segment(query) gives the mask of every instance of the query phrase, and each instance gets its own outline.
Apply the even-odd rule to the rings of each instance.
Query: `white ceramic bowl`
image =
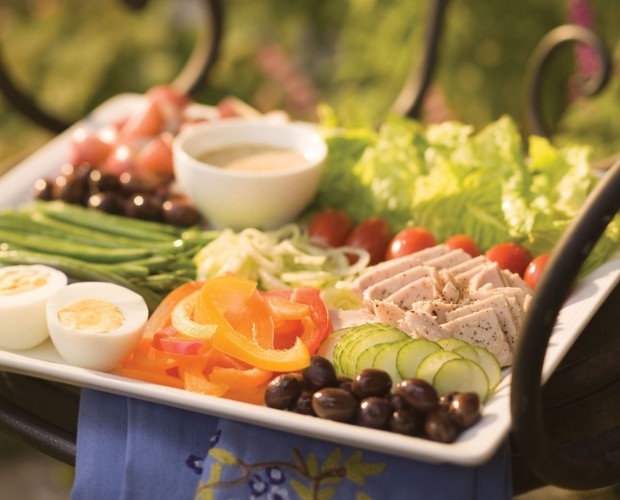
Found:
[[[282,123],[245,119],[226,119],[218,122],[191,126],[178,135],[173,143],[174,172],[179,188],[193,203],[211,225],[217,228],[228,228],[239,230],[248,227],[263,229],[274,229],[296,218],[314,197],[319,185],[327,147],[322,137],[311,125],[300,123]],[[298,165],[284,169],[256,172],[233,170],[207,164],[197,158],[206,152],[236,145],[249,144],[294,149],[302,153],[304,160]]]

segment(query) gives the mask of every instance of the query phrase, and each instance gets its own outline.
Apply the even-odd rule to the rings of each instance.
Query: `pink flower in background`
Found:
[[[577,87],[579,86],[579,82],[584,82],[594,77],[600,70],[600,62],[594,49],[588,46],[581,44],[577,44],[575,48],[576,64],[576,72],[575,76]],[[567,0],[567,15],[569,23],[578,25],[595,31],[595,21],[592,6],[590,0]]]

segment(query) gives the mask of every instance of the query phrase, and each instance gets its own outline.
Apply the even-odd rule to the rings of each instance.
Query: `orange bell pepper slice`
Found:
[[[217,328],[212,338],[213,346],[217,349],[229,355],[233,356],[254,366],[266,370],[279,372],[298,371],[310,365],[310,355],[307,347],[300,338],[296,338],[295,344],[290,349],[266,349],[261,347],[257,343],[232,329]]]
[[[180,376],[183,381],[185,390],[192,392],[219,397],[223,396],[228,391],[228,386],[222,383],[218,383],[208,380],[204,373],[202,363],[197,362],[180,368]]]
[[[182,285],[168,294],[155,310],[149,318],[144,328],[143,337],[150,338],[158,331],[170,325],[172,311],[177,304],[183,299],[201,288],[204,282],[202,281],[194,281]]]
[[[273,378],[273,372],[254,367],[249,369],[240,369],[216,366],[212,370],[208,378],[212,382],[224,384],[228,386],[230,390],[239,390],[255,388],[267,382]]]
[[[253,388],[245,390],[230,390],[224,395],[228,399],[261,406],[265,404],[264,397],[268,384],[265,384],[258,387]]]
[[[181,389],[185,388],[182,380],[178,377],[153,371],[149,371],[134,367],[130,365],[123,365],[119,371],[119,375],[129,378],[159,385],[167,386]]]
[[[211,323],[217,326],[216,331],[228,330],[233,331],[249,339],[266,349],[273,349],[273,322],[268,309],[257,290],[257,282],[237,275],[224,275],[207,280],[201,290],[195,310],[196,321],[203,323]]]

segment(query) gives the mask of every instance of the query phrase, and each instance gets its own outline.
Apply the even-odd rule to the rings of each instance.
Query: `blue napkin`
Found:
[[[116,395],[84,389],[81,398],[78,430],[75,478],[72,493],[72,500],[245,499],[381,499],[390,498],[425,499],[512,499],[509,445],[505,443],[491,460],[478,467],[430,464],[309,438]]]

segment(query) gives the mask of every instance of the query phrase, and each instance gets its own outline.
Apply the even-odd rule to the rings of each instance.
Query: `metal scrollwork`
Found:
[[[603,436],[595,435],[575,443],[565,443],[549,438],[543,417],[542,372],[546,349],[559,312],[584,262],[614,216],[620,209],[620,160],[611,167],[597,187],[589,196],[579,215],[567,230],[557,245],[543,277],[537,286],[535,298],[529,309],[521,331],[521,337],[516,350],[512,376],[511,397],[512,429],[513,443],[531,470],[546,483],[569,489],[589,489],[616,484],[620,475],[620,432],[608,433]]]
[[[204,7],[205,14],[200,21],[200,29],[197,40],[192,53],[182,70],[171,84],[181,91],[192,94],[205,80],[218,55],[222,35],[223,17],[222,6],[219,0],[199,0]],[[55,133],[60,133],[71,125],[62,119],[55,116],[41,107],[32,96],[21,90],[9,73],[0,50],[0,89],[15,108],[34,122]],[[122,0],[126,6],[135,10],[139,10],[146,6],[149,0]]]
[[[544,72],[551,57],[560,47],[570,43],[584,44],[592,49],[598,58],[600,65],[599,71],[591,78],[585,80],[578,90],[585,96],[593,96],[600,92],[606,85],[611,75],[612,63],[610,54],[606,46],[597,34],[591,30],[577,25],[567,24],[554,29],[547,34],[539,43],[531,56],[529,70],[527,76],[527,88],[526,119],[529,133],[546,137],[551,136],[553,130],[543,121],[541,106],[541,85]]]

